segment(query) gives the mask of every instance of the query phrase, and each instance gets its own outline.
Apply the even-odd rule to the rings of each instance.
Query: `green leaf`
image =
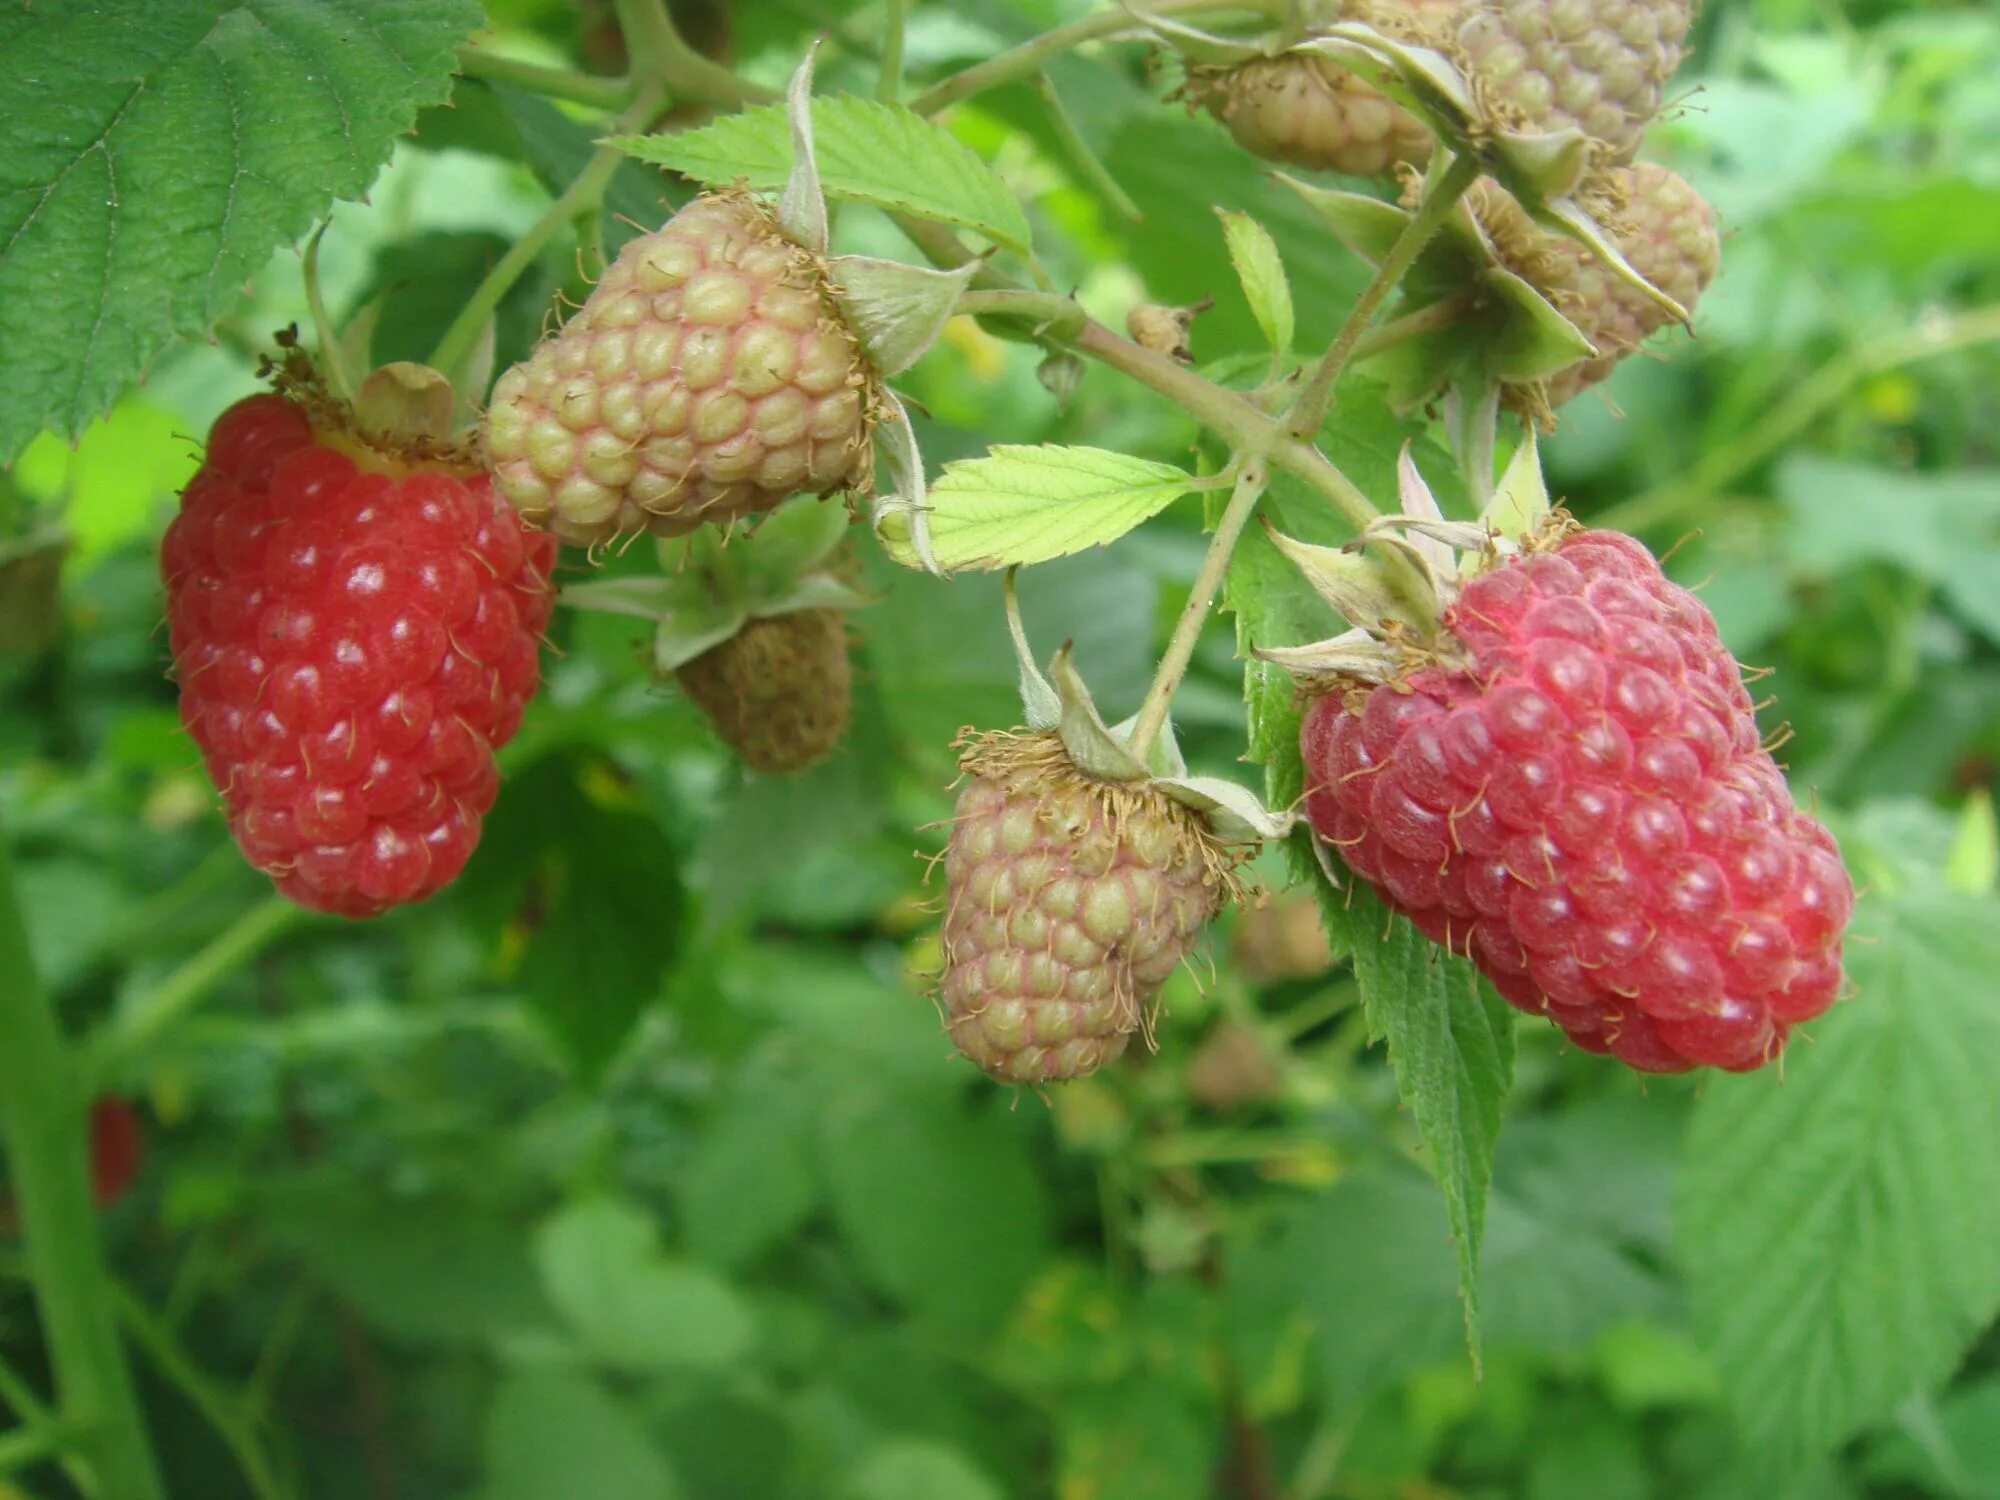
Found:
[[[1337,952],[1350,948],[1371,1035],[1386,1041],[1401,1100],[1412,1111],[1445,1202],[1456,1250],[1466,1332],[1476,1366],[1480,1349],[1479,1253],[1502,1105],[1511,1084],[1514,1052],[1514,1012],[1485,985],[1467,960],[1445,953],[1402,916],[1392,914],[1366,884],[1350,877],[1350,889],[1336,892],[1320,883],[1322,909]]]
[[[535,1236],[535,1258],[549,1296],[588,1355],[621,1372],[728,1367],[740,1361],[753,1342],[754,1329],[749,1311],[729,1287],[705,1271],[671,1261],[661,1253],[653,1223],[636,1206],[611,1198],[594,1198],[568,1206],[542,1225]]]
[[[612,801],[611,779],[585,762],[554,758],[509,782],[489,821],[479,850],[465,877],[463,897],[485,908],[490,919],[511,929],[500,945],[500,975],[524,988],[540,1018],[581,1071],[592,1075],[610,1060],[646,1008],[655,1001],[681,944],[685,900],[675,853],[651,818]]]
[[[550,1500],[559,1496],[615,1497],[619,1500],[678,1500],[681,1491],[667,1460],[631,1410],[594,1380],[559,1368],[515,1372],[502,1379],[487,1415],[485,1445],[487,1484],[480,1500]]]
[[[1111,542],[1164,509],[1196,484],[1194,477],[1173,466],[1092,447],[998,445],[984,457],[949,463],[929,489],[930,537],[936,560],[946,570],[996,570],[1017,564],[1042,562]],[[919,565],[906,516],[891,512],[878,525],[889,554],[906,566]]]
[[[988,1331],[1005,1315],[1029,1280],[1047,1247],[1047,1209],[1040,1182],[1024,1151],[1018,1116],[968,1112],[950,1097],[928,1103],[899,1096],[850,1107],[829,1123],[824,1137],[824,1161],[836,1220],[861,1272],[890,1296],[956,1332]]]
[[[394,1205],[360,1202],[344,1193],[331,1200],[291,1194],[261,1209],[258,1222],[295,1253],[376,1328],[391,1339],[479,1348],[503,1334],[548,1326],[552,1316],[516,1225],[463,1204],[436,1202]]]
[[[1369,1170],[1343,1179],[1333,1190],[1287,1211],[1272,1229],[1246,1230],[1224,1259],[1230,1325],[1240,1337],[1259,1329],[1281,1349],[1302,1332],[1311,1340],[1332,1410],[1354,1412],[1389,1382],[1448,1359],[1463,1345],[1463,1314],[1455,1256],[1438,1231],[1434,1191],[1412,1171]],[[1664,1315],[1669,1297],[1662,1281],[1614,1237],[1580,1224],[1546,1200],[1517,1195],[1504,1173],[1490,1200],[1485,1261],[1486,1337],[1496,1354],[1527,1350],[1558,1357],[1583,1352],[1603,1329],[1624,1319]],[[1588,1134],[1578,1134],[1585,1147],[1563,1184],[1570,1199],[1590,1196],[1616,1164],[1590,1155]]]
[[[818,1205],[822,1194],[814,1158],[814,1101],[795,1076],[754,1062],[746,1066],[721,1108],[708,1119],[693,1152],[675,1178],[676,1195],[688,1244],[696,1255],[723,1268],[734,1268],[754,1260],[795,1232]]]
[[[1296,329],[1291,293],[1277,245],[1267,230],[1249,215],[1222,209],[1220,215],[1231,260],[1255,318],[1274,352],[1282,354],[1290,350]]]
[[[1868,560],[1887,560],[1939,586],[1954,608],[1991,641],[2000,641],[2000,552],[1990,543],[2000,531],[2000,470],[1967,468],[1948,473],[1915,474],[1801,453],[1780,465],[1775,485],[1793,521],[1786,531],[1788,553],[1800,567],[1827,572]]]
[[[2000,902],[1930,891],[1863,902],[1846,952],[1856,994],[1786,1052],[1784,1068],[1710,1082],[1694,1114],[1676,1196],[1677,1243],[1696,1320],[1715,1357],[1745,1438],[1779,1470],[1826,1453],[1946,1378],[1972,1340],[2000,1308],[2000,1132]]]
[[[977,154],[946,131],[901,106],[842,95],[813,100],[812,126],[822,189],[829,198],[861,202],[970,229],[1022,255],[1029,253],[1030,228],[1019,202],[998,175]],[[782,188],[792,165],[792,141],[784,106],[775,104],[742,111],[695,130],[658,135],[612,137],[612,144],[632,156],[719,186],[742,181],[754,189]]]
[[[1001,1488],[957,1449],[937,1442],[906,1440],[886,1444],[872,1451],[849,1476],[839,1492],[840,1500],[1003,1500]]]
[[[447,97],[458,45],[483,21],[472,0],[187,0],[110,0],[95,5],[7,6],[0,14],[0,332],[0,463],[6,463],[45,425],[73,438],[141,373],[172,337],[203,332],[241,297],[243,285],[277,246],[302,234],[334,198],[361,195],[421,107]]]

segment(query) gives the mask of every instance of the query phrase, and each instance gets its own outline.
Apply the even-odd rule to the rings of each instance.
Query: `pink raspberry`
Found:
[[[1398,682],[1314,701],[1301,728],[1310,822],[1352,869],[1432,939],[1469,957],[1512,1005],[1553,1019],[1579,1046],[1657,1073],[1704,1065],[1747,1071],[1777,1057],[1792,1026],[1824,1012],[1841,987],[1841,938],[1854,902],[1851,883],[1829,831],[1794,806],[1781,771],[1761,742],[1750,697],[1706,607],[1666,577],[1643,545],[1618,533],[1579,530],[1471,579],[1445,614],[1445,649]]]
[[[553,538],[530,530],[491,491],[487,475],[414,452],[386,453],[344,426],[336,407],[259,394],[234,405],[213,425],[203,466],[186,488],[161,556],[182,718],[225,802],[231,832],[248,859],[297,903],[359,917],[429,896],[456,876],[472,852],[499,785],[492,752],[512,736],[539,681],[538,643],[552,607]]]

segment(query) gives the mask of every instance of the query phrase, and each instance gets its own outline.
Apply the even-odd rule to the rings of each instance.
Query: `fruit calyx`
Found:
[[[415,361],[395,361],[376,369],[361,381],[351,402],[335,392],[315,362],[301,346],[295,326],[273,335],[280,354],[261,358],[259,372],[279,394],[302,411],[313,428],[316,442],[344,453],[362,470],[398,476],[424,469],[443,469],[463,476],[479,472],[483,466],[475,443],[452,435],[455,394],[446,376]]]

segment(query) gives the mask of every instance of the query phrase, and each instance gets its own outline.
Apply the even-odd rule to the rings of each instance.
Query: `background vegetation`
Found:
[[[560,613],[543,696],[504,762],[510,782],[467,876],[435,902],[360,926],[282,906],[233,850],[172,704],[153,549],[210,419],[248,390],[271,331],[306,315],[293,249],[217,300],[217,339],[174,346],[75,444],[41,435],[0,479],[0,804],[35,970],[90,1047],[97,1085],[138,1102],[147,1142],[137,1182],[102,1220],[152,1430],[174,1495],[502,1500],[1474,1497],[2000,1496],[2000,906],[1989,794],[2000,736],[2000,13],[1985,5],[1710,0],[1678,112],[1649,141],[1717,205],[1728,239],[1692,345],[1622,366],[1604,401],[1578,400],[1545,450],[1553,488],[1585,520],[1637,530],[1713,608],[1740,659],[1773,667],[1792,778],[1834,819],[1869,895],[1850,1001],[1792,1050],[1784,1080],[1642,1079],[1525,1024],[1486,1217],[1483,1372],[1468,1361],[1447,1219],[1344,963],[1312,951],[1311,919],[1279,903],[1216,933],[1214,965],[1172,981],[1157,1050],[1041,1099],[996,1088],[948,1056],[922,977],[935,961],[924,857],[939,848],[956,730],[1016,721],[1015,671],[990,581],[934,583],[861,550],[878,603],[858,617],[859,704],[845,751],[797,781],[745,777],[682,700],[649,680],[630,621]],[[1218,300],[1194,327],[1197,361],[1259,347],[1211,210],[1253,212],[1283,247],[1307,351],[1328,339],[1365,274],[1209,120],[1186,118],[1129,43],[1059,60],[1050,76],[1141,220],[1129,220],[1053,134],[1040,94],[1017,84],[962,104],[947,121],[1021,192],[1055,279],[1114,324],[1135,301]],[[386,297],[378,357],[422,358],[487,270],[581,167],[602,119],[489,75],[428,110],[379,175],[349,166],[320,260],[336,315]],[[905,381],[931,467],[999,441],[1077,441],[1183,462],[1197,437],[1185,414],[1094,368],[1063,412],[1036,380],[1037,352],[960,321]],[[1135,707],[1203,547],[1187,502],[1120,545],[1025,574],[1023,606],[1043,652],[1070,636],[1110,718]],[[872,90],[884,0],[765,0],[686,7],[683,24],[744,75],[778,85],[822,31],[821,88]],[[70,1495],[37,1421],[48,1376],[19,1248],[0,1246],[0,1456],[20,1494]],[[1078,0],[913,5],[905,67],[929,81],[1091,7]],[[489,48],[614,73],[619,38],[595,6],[492,0]],[[1219,617],[1176,709],[1191,760],[1241,775],[1242,669]],[[577,238],[564,234],[499,307],[500,364],[526,352],[556,291],[581,292]],[[1359,381],[1339,457],[1378,496],[1405,431]],[[627,162],[586,235],[614,245],[688,190]],[[12,359],[0,431],[75,426]],[[849,214],[842,237],[896,253],[884,220]],[[16,296],[4,336],[36,336]]]

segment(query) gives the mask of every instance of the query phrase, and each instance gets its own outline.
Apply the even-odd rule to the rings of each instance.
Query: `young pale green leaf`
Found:
[[[939,567],[945,571],[992,570],[1053,559],[1113,541],[1165,508],[1197,484],[1193,476],[1173,466],[1091,447],[999,445],[983,457],[949,464],[928,488],[928,540]],[[890,555],[907,566],[920,565],[907,514],[892,510],[878,518],[877,530]]]
[[[1744,1436],[1777,1470],[1828,1452],[1946,1379],[2000,1307],[2000,1093],[2000,902],[1932,890],[1864,901],[1846,954],[1856,995],[1792,1043],[1780,1069],[1712,1081],[1704,1091],[1685,1142],[1675,1201],[1676,1242],[1696,1320],[1717,1363]]]
[[[828,197],[865,203],[970,229],[1017,253],[1028,254],[1030,231],[1022,206],[996,173],[968,147],[941,128],[900,106],[843,95],[813,99],[811,118],[821,187]],[[768,105],[729,115],[696,130],[648,136],[617,136],[610,142],[636,159],[664,166],[714,185],[743,181],[758,189],[780,189],[787,180],[793,156],[792,135],[783,105]]]
[[[1467,960],[1443,952],[1403,917],[1389,912],[1366,884],[1351,878],[1343,891],[1319,884],[1323,913],[1336,946],[1350,949],[1371,1034],[1386,1041],[1400,1096],[1413,1114],[1444,1200],[1457,1252],[1459,1284],[1468,1343],[1476,1366],[1480,1355],[1479,1255],[1502,1105],[1511,1084],[1514,1052],[1513,1012],[1481,980]]]
[[[302,234],[334,198],[360,195],[422,106],[445,99],[455,66],[454,50],[483,20],[473,0],[333,0],[307,5],[258,0],[108,0],[99,4],[0,8],[0,303],[0,464],[9,463],[43,426],[73,437],[106,408],[174,336],[203,332],[241,296],[243,284],[275,247]]]
[[[1290,350],[1295,332],[1295,316],[1290,290],[1278,248],[1270,233],[1250,215],[1228,210],[1219,210],[1229,255],[1254,316],[1274,352],[1282,354]]]

